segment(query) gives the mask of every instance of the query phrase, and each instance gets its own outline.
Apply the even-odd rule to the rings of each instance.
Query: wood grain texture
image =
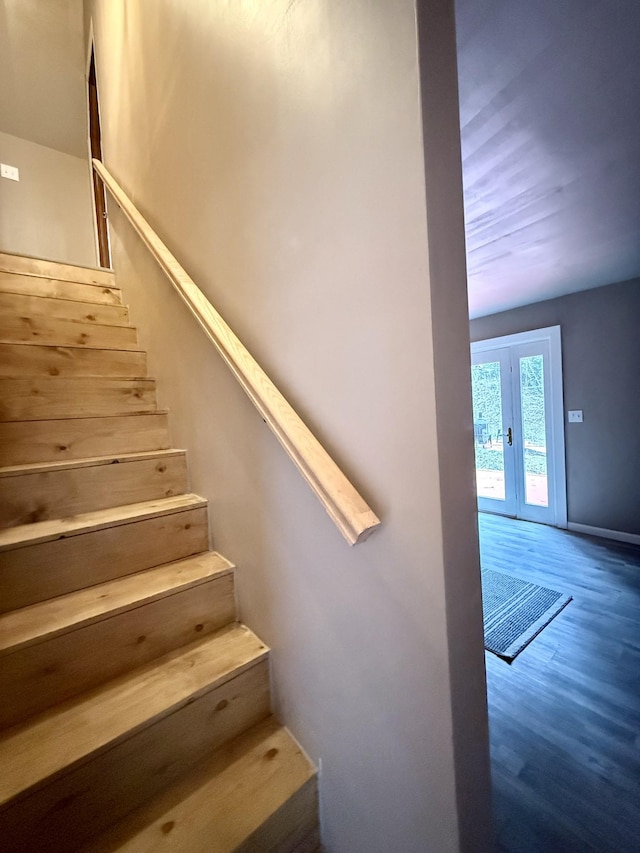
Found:
[[[0,831],[3,842],[3,853],[23,853],[27,850],[36,850],[40,853],[66,853],[130,812],[143,802],[163,790],[207,755],[269,715],[269,692],[268,661],[258,653],[252,664],[248,656],[236,655],[237,659],[243,661],[241,674],[206,685],[197,693],[200,672],[191,667],[188,651],[171,655],[178,679],[172,677],[165,693],[165,679],[158,683],[155,697],[142,696],[147,712],[140,708],[143,724],[110,744],[90,761],[76,767],[0,814]],[[108,716],[106,727],[97,723],[97,729],[115,731],[115,717]],[[179,695],[180,703],[170,714],[166,705]],[[159,709],[160,713],[151,724],[148,712]],[[177,666],[180,661],[190,670],[181,674]],[[177,682],[190,681],[183,691],[177,689]],[[145,667],[147,674],[157,668],[157,663]],[[209,671],[216,670],[208,653]],[[159,694],[160,690],[165,696],[164,703]]]
[[[108,286],[91,284],[12,273],[0,271],[0,291],[14,293],[37,296],[52,297],[108,305],[122,305],[123,300],[120,289],[112,285]]]
[[[486,654],[497,853],[529,853],[607,851],[636,853],[640,827],[640,691],[640,547],[579,535],[545,526],[481,514],[481,565],[572,594],[574,599],[509,666],[492,654]]]
[[[5,697],[0,707],[0,728],[18,724],[27,718],[191,642],[214,632],[235,620],[233,576],[225,561],[217,555],[203,554],[189,559],[116,580],[11,613],[0,617],[0,695]]]
[[[0,378],[0,421],[46,420],[64,418],[113,416],[153,412],[157,409],[155,383],[152,379],[128,379],[65,377],[36,377],[32,378]]]
[[[237,853],[260,853],[265,850],[276,851],[280,853],[318,853],[320,838],[318,812],[318,781],[309,765],[305,759],[307,780],[301,783],[296,777],[297,787],[284,802],[267,817],[254,832],[237,847]],[[282,775],[289,775],[289,792],[293,788],[292,767],[281,768]],[[271,782],[284,800],[284,792]],[[301,750],[297,749],[298,756],[302,759]],[[265,759],[269,753],[268,750],[263,753]]]
[[[97,349],[79,346],[36,345],[30,342],[8,343],[0,343],[0,377],[65,376],[97,376],[117,378],[137,378],[146,376],[146,353],[137,350]]]
[[[205,551],[208,547],[209,534],[206,501],[194,496],[179,497],[84,515],[71,520],[45,522],[0,531],[0,611],[10,611],[61,595]]]
[[[187,493],[186,452],[170,448],[166,414],[157,412],[154,381],[139,377],[147,365],[136,347],[110,349],[110,336],[130,331],[126,309],[111,304],[70,299],[3,291],[0,279],[0,338],[0,390],[0,474],[0,615],[0,821],[0,847],[7,853],[68,853],[175,784],[184,785],[192,767],[263,722],[270,714],[268,649],[250,630],[236,622],[233,568],[221,555],[208,551],[207,501]],[[289,736],[272,726],[243,768],[244,778],[223,779],[229,756],[217,764],[218,790],[233,823],[245,815],[236,850],[310,853],[318,848],[317,787],[314,770]],[[210,817],[210,803],[198,801],[196,822],[188,828],[189,844]],[[54,267],[22,259],[22,266],[50,283]],[[21,328],[52,343],[20,343]],[[68,338],[87,326],[93,328],[71,347]],[[56,266],[56,277],[81,275]]]
[[[320,827],[318,824],[290,853],[324,853],[324,848],[322,847],[321,840]]]
[[[30,257],[8,253],[0,252],[0,270],[5,272],[84,283],[107,286],[108,287],[114,285],[114,273],[110,270],[72,265],[50,260]]]
[[[202,553],[91,587],[20,609],[0,617],[0,656],[10,654],[77,630],[95,622],[110,618],[136,606],[137,601],[148,603],[209,581],[224,578],[233,579],[233,564],[216,552],[208,551]]]
[[[146,518],[152,518],[174,512],[179,512],[189,509],[206,506],[207,500],[193,494],[187,494],[165,499],[147,501],[135,504],[81,514],[71,517],[13,527],[0,531],[0,552],[22,548],[35,544],[66,539],[97,530],[131,523]]]
[[[93,166],[127,217],[220,354],[241,386],[321,502],[334,522],[351,545],[363,540],[380,525],[380,521],[368,505],[290,405],[152,229],[101,162],[94,159]]]
[[[68,418],[52,420],[0,422],[0,466],[27,464],[35,462],[53,462],[95,456],[101,453],[106,455],[128,452],[139,452],[168,449],[170,445],[167,413],[157,413],[95,418]]]
[[[317,848],[317,787],[315,774],[298,747],[286,731],[270,718],[239,737],[199,764],[189,776],[169,789],[156,801],[140,809],[84,848],[84,853],[154,853],[159,849],[180,853],[271,853],[292,853],[305,844],[308,851]],[[316,847],[308,846],[310,837]]]
[[[48,344],[59,346],[87,346],[114,349],[137,349],[137,333],[135,328],[130,326],[100,325],[94,322],[86,322],[70,319],[50,317],[42,314],[38,315],[22,316],[15,314],[7,314],[0,317],[0,340],[7,342],[26,342]]]
[[[236,624],[129,673],[6,732],[0,739],[0,763],[4,769],[0,782],[0,810],[29,793],[40,788],[79,765],[111,748],[134,732],[150,726],[206,693],[266,659],[269,650],[246,627]]]
[[[0,469],[0,527],[9,527],[92,512],[108,508],[182,494],[187,491],[187,475],[185,451],[166,450],[143,453],[17,466]]]
[[[21,317],[35,317],[43,315],[52,319],[63,319],[105,325],[125,326],[129,324],[129,314],[127,306],[102,304],[42,296],[8,293],[0,290],[0,319],[12,315],[17,315]]]

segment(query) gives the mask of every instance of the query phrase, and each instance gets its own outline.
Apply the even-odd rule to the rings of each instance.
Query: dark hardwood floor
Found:
[[[574,599],[510,665],[486,652],[496,839],[495,850],[504,853],[555,853],[559,851],[626,853],[640,851],[640,547],[578,535],[541,525],[480,514],[481,565],[572,594]]]

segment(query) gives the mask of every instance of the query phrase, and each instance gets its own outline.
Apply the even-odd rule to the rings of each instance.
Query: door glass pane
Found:
[[[520,358],[520,376],[525,487],[525,502],[532,505],[548,507],[547,458],[544,393],[544,360],[542,354]]]
[[[505,501],[504,455],[502,429],[502,410],[500,364],[498,361],[472,365],[472,379],[474,434],[477,492],[478,497],[488,498]]]

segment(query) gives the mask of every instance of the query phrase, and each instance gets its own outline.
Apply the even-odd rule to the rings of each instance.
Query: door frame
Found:
[[[91,197],[96,257],[99,267],[111,269],[111,248],[108,224],[106,193],[102,182],[93,169],[92,162],[93,157],[102,160],[102,141],[100,125],[99,93],[98,93],[93,20],[91,20],[89,26],[89,34],[85,72],[87,115],[87,144],[90,181],[92,188]],[[95,84],[95,104],[90,91],[92,65]],[[92,135],[92,128],[96,131]]]
[[[472,342],[470,347],[473,355],[484,351],[510,347],[515,345],[547,341],[549,346],[549,403],[550,455],[553,461],[554,473],[554,490],[553,494],[555,511],[553,525],[562,528],[567,528],[567,506],[564,426],[563,380],[562,367],[561,326],[558,325]]]

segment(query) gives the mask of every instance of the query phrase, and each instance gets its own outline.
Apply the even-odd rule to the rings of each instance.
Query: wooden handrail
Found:
[[[100,160],[92,159],[94,169],[199,323],[265,421],[300,471],[348,542],[353,545],[363,540],[380,525],[380,521],[361,496],[262,369],[153,230]]]

